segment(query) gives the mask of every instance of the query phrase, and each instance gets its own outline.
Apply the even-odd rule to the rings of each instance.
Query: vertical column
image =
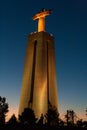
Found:
[[[48,59],[49,61],[48,56],[49,58],[49,50],[48,43],[49,45],[48,40],[46,44],[47,44],[47,95],[48,107],[49,110],[49,103],[50,105],[49,96],[49,67],[48,69],[49,65]]]
[[[36,59],[36,51],[37,41],[35,40],[34,44],[34,48],[33,61],[32,74],[31,83],[30,96],[29,103],[29,107],[32,108],[33,99],[34,87],[35,73]]]
[[[45,19],[46,18],[42,17],[38,19],[38,32],[45,31]]]

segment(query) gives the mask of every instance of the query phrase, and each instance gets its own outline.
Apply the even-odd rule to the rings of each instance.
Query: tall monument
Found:
[[[43,9],[35,15],[33,16],[33,20],[39,19],[38,20],[38,31],[35,33],[30,34],[28,38],[28,42],[27,46],[26,55],[25,61],[23,78],[22,83],[22,87],[20,99],[19,112],[20,116],[24,109],[25,108],[31,108],[34,110],[36,117],[40,117],[42,113],[45,115],[48,109],[50,103],[51,104],[56,107],[58,108],[58,101],[57,92],[56,73],[55,57],[54,46],[54,39],[52,35],[45,32],[45,18],[46,16],[51,14],[51,10],[47,10]]]

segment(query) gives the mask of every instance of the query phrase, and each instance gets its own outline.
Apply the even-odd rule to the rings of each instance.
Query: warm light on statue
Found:
[[[58,108],[58,101],[57,92],[56,67],[55,62],[54,43],[54,37],[46,32],[45,31],[45,17],[51,13],[51,11],[50,10],[46,11],[47,10],[42,10],[33,17],[33,21],[34,20],[38,19],[38,32],[30,33],[29,37],[28,38],[28,42],[26,50],[26,54],[23,78],[22,82],[22,86],[20,99],[19,110],[19,115],[21,115],[25,108],[30,108],[34,111],[35,115],[39,120],[41,116],[41,114],[45,115],[49,108],[50,103],[51,104],[57,108]]]
[[[43,10],[39,12],[35,15],[34,15],[32,19],[34,20],[38,19],[38,32],[45,31],[45,17],[51,14],[52,11],[51,10],[47,10],[47,12],[44,8]]]

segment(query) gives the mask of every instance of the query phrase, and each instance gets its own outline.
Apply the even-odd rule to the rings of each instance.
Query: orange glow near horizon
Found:
[[[18,117],[18,108],[14,107],[10,109],[9,110],[9,111],[6,115],[6,121],[8,121],[14,113],[17,119]]]
[[[15,114],[15,115],[18,120],[18,108],[14,107],[10,109],[9,110],[9,111],[6,115],[6,121],[8,121],[10,119],[13,114]],[[84,114],[86,113],[78,112],[76,114],[78,118],[79,116],[78,120],[81,119],[84,121],[87,121],[87,116]],[[64,114],[62,114],[60,113],[65,113],[63,112],[59,112],[60,114],[60,117],[63,121],[64,119]]]

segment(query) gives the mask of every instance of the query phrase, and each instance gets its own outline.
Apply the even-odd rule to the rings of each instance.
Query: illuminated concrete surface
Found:
[[[47,111],[48,109],[48,105],[49,101],[50,103],[58,108],[58,101],[57,92],[56,75],[56,68],[55,61],[54,44],[54,37],[49,34],[45,32],[38,32],[29,35],[27,48],[26,55],[24,70],[22,85],[21,95],[20,99],[19,114],[21,114],[24,110],[24,108],[29,107],[33,109],[35,113],[36,117],[40,117],[43,112],[44,115]]]
[[[28,38],[28,43],[27,47],[25,63],[24,70],[22,85],[21,95],[20,99],[19,112],[20,116],[21,114],[24,110],[24,108],[28,108],[28,107],[33,109],[35,113],[36,117],[40,118],[41,114],[46,114],[47,111],[50,103],[54,106],[58,108],[58,100],[57,93],[56,74],[56,70],[55,59],[54,44],[54,40],[53,36],[45,32],[45,17],[51,14],[51,10],[47,10],[47,11],[44,9],[42,10],[33,16],[33,20],[39,19],[38,20],[38,31],[39,32],[30,34]]]

